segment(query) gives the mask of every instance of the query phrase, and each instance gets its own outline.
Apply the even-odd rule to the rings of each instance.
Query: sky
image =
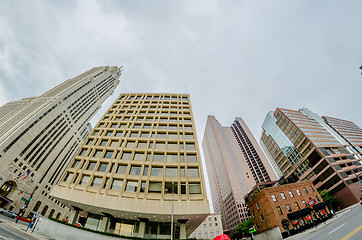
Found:
[[[223,126],[230,126],[236,117],[242,117],[258,141],[262,131],[261,126],[267,113],[279,107],[293,109],[305,107],[318,114],[350,120],[362,127],[361,91],[362,87],[362,77],[360,67],[362,63],[362,1],[310,0],[296,1],[262,0],[258,1],[228,0],[119,1],[101,0],[8,1],[0,0],[0,105],[27,97],[38,96],[55,86],[96,66],[123,66],[124,70],[120,79],[120,83],[112,96],[104,104],[102,109],[92,120],[93,126],[121,92],[156,92],[189,93],[193,110],[200,146],[208,114],[215,116]]]

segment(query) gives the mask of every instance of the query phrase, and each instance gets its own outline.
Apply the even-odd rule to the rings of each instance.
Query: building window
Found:
[[[177,177],[177,170],[179,170],[175,167],[171,167],[173,168],[170,167],[167,167],[166,170],[166,177]]]
[[[144,157],[144,153],[135,153],[134,158],[134,160],[143,161]]]
[[[293,191],[289,191],[290,196],[293,198],[294,196],[292,192]]]
[[[297,202],[293,203],[295,204],[297,210],[301,209],[300,208],[299,204]]]
[[[264,220],[262,213],[260,216],[261,222],[265,221]]]
[[[70,181],[72,178],[74,174],[69,172],[68,172],[65,177],[64,180],[66,182],[70,182]]]
[[[300,195],[301,195],[301,193],[297,188],[296,190],[297,194]]]
[[[100,157],[102,152],[102,150],[96,150],[93,156],[94,157]]]
[[[308,206],[305,200],[302,200],[302,203],[306,206],[304,207],[308,207]]]
[[[260,207],[258,203],[256,203],[256,206],[257,210],[260,210]]]
[[[282,193],[281,194],[282,199],[286,199],[285,195],[286,194]]]
[[[106,153],[104,157],[105,158],[111,158],[113,154],[113,151],[106,151]]]
[[[94,168],[96,164],[96,162],[89,162],[86,170],[90,170],[90,171],[94,170]]]
[[[163,168],[161,167],[152,167],[151,172],[151,176],[163,176]]]
[[[106,146],[106,145],[108,141],[109,140],[102,140],[100,145],[102,146]]]
[[[123,180],[118,179],[114,179],[111,186],[111,189],[116,190],[120,190],[122,189],[123,181]]]
[[[279,215],[283,215],[283,213],[280,207],[279,206],[275,208],[277,209]]]
[[[99,187],[101,183],[102,179],[101,177],[94,177],[92,182],[91,185],[91,186],[95,187]]]
[[[161,193],[162,187],[162,183],[160,182],[150,182],[149,185],[148,192],[151,193]]]
[[[88,181],[90,177],[91,176],[85,175],[83,175],[79,183],[81,185],[87,185]]]
[[[189,193],[192,194],[201,194],[201,187],[200,183],[189,183]]]
[[[275,195],[273,193],[271,196],[274,202],[278,201],[277,200]]]
[[[98,171],[101,172],[105,172],[108,166],[108,163],[101,163],[98,168]]]
[[[127,181],[126,187],[126,191],[131,192],[135,192],[137,191],[138,183],[137,181]]]
[[[153,160],[153,161],[158,162],[163,162],[164,160],[164,154],[160,154],[154,153]]]
[[[118,167],[116,173],[119,174],[125,174],[127,167],[127,165],[118,165]]]
[[[286,207],[288,212],[291,212],[292,210],[289,204],[287,204]]]
[[[84,156],[87,151],[87,149],[82,149],[80,153],[80,156]]]
[[[75,160],[73,163],[72,168],[77,168],[79,166],[80,160]]]
[[[123,152],[121,159],[124,160],[130,160],[131,158],[131,153],[129,152]]]
[[[194,168],[188,167],[187,171],[188,175],[188,177],[199,177],[199,173],[198,168]]]
[[[146,186],[146,182],[144,181],[141,182],[140,192],[145,192]]]
[[[312,193],[313,191],[314,193],[314,190],[312,186],[309,186],[309,187]]]
[[[193,154],[189,155],[189,153],[186,157],[187,162],[197,162],[197,158],[196,155]]]
[[[133,175],[139,175],[141,170],[141,166],[132,166],[130,170],[130,173],[128,174]]]
[[[165,193],[173,193],[177,194],[178,192],[178,184],[176,183],[172,184],[172,182],[165,182]]]
[[[308,192],[306,188],[304,186],[303,190],[304,188],[305,193],[309,194],[308,193]]]

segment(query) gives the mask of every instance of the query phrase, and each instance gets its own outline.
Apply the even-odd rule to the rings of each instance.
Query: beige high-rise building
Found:
[[[111,95],[118,84],[121,72],[118,67],[96,67],[72,79],[66,81],[38,97],[27,98],[17,101],[9,102],[0,108],[0,206],[18,212],[25,204],[24,200],[29,200],[30,194],[38,187],[27,207],[24,216],[30,216],[35,212],[39,212],[44,216],[49,217],[66,218],[70,210],[49,195],[50,190],[59,180],[62,174],[79,147],[90,132],[89,121],[101,107],[102,103]]]
[[[237,117],[231,127],[227,127],[223,126],[216,120],[215,116],[208,116],[203,141],[203,149],[209,180],[214,210],[217,213],[221,213],[224,232],[227,234],[233,234],[234,230],[240,222],[247,220],[250,216],[244,198],[251,190],[256,183],[265,182],[269,182],[278,179],[271,165],[252,134],[242,119]]]
[[[209,210],[198,144],[192,111],[188,94],[159,94],[136,93],[121,95],[104,115],[95,127],[68,167],[61,180],[51,193],[53,197],[77,211],[71,222],[77,221],[79,213],[87,218],[84,227],[130,236],[138,236],[148,238],[167,238],[171,236],[171,225],[173,221],[174,238],[185,238],[194,231],[199,224],[208,216]]]

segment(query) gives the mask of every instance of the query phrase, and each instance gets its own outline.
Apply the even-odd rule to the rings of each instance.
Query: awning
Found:
[[[0,195],[0,199],[9,203],[10,203],[14,202],[8,198],[4,196]]]
[[[316,210],[320,210],[326,208],[324,207],[328,205],[324,202],[322,202],[314,205],[313,204],[313,209]]]
[[[309,214],[312,210],[311,208],[307,208],[303,209],[287,214],[287,217],[291,220],[297,219],[305,216]]]

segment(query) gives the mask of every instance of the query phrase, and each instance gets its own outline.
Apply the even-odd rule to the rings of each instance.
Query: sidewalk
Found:
[[[5,225],[6,225],[17,231],[32,237],[39,240],[52,240],[52,239],[45,236],[39,234],[34,231],[32,234],[32,229],[30,228],[26,231],[28,224],[24,222],[20,221],[17,223],[15,223],[15,220],[8,218],[1,218],[0,221],[1,222]]]
[[[317,231],[329,224],[350,211],[351,211],[351,207],[352,208],[360,204],[361,203],[358,203],[351,206],[339,211],[336,213],[336,217],[333,217],[329,219],[323,223],[319,224],[318,226],[304,231],[295,235],[291,236],[285,239],[292,240],[297,240],[304,239],[304,235],[313,232]]]

